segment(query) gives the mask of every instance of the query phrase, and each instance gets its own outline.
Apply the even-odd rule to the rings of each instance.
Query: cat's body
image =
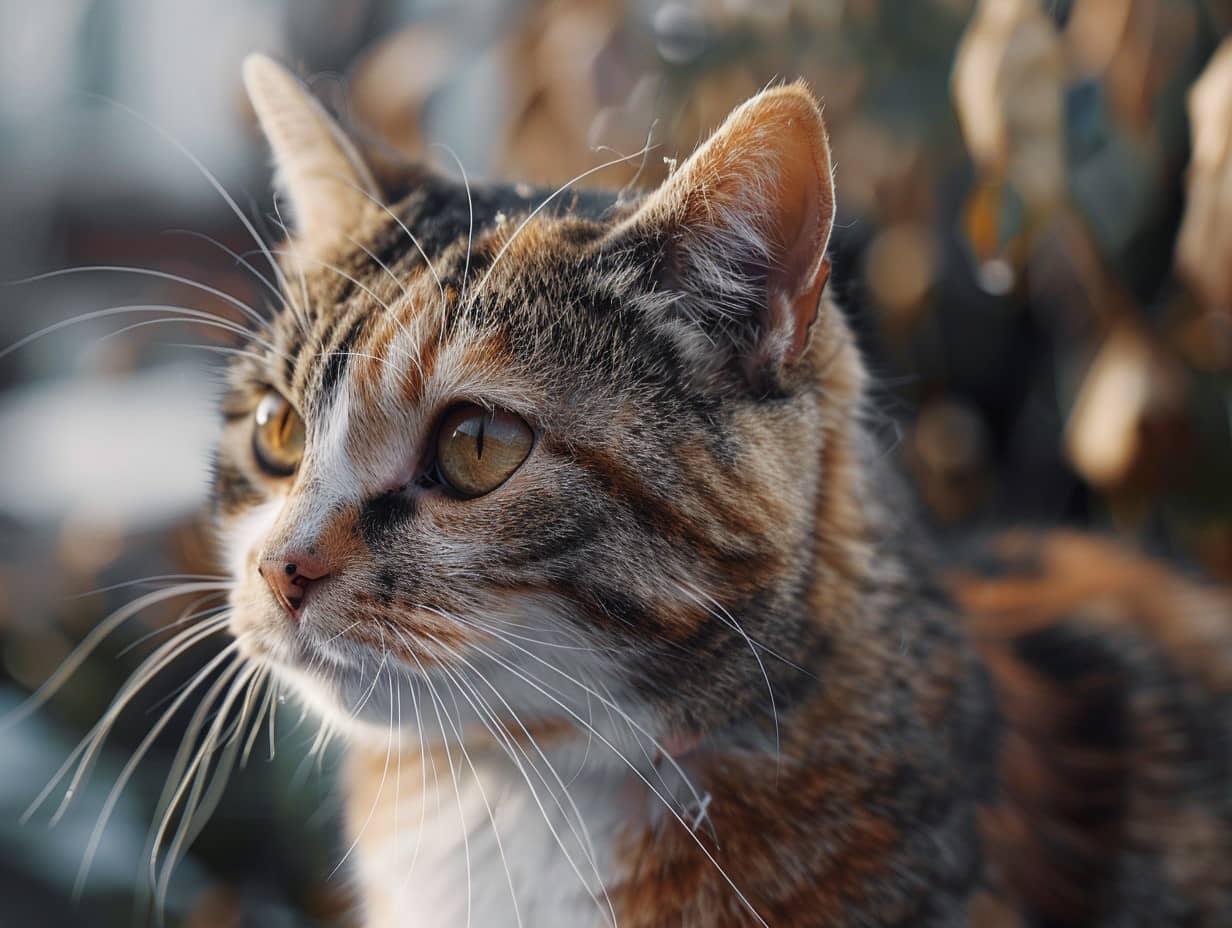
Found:
[[[964,561],[940,557],[912,517],[887,458],[865,429],[864,368],[844,319],[824,294],[833,200],[821,117],[806,90],[784,87],[751,100],[658,191],[632,202],[542,194],[518,188],[475,191],[416,171],[393,198],[291,77],[262,59],[246,75],[300,224],[285,261],[289,307],[234,373],[218,467],[218,505],[236,576],[233,626],[248,657],[272,666],[352,739],[347,780],[350,861],[367,925],[403,925],[852,926],[1232,925],[1232,602],[1106,543],[1069,535],[1001,538]]]
[[[638,773],[586,750],[584,733],[545,739],[545,749],[567,782],[594,855],[592,859],[557,804],[565,793],[536,758],[523,756],[518,764],[482,733],[471,741],[467,759],[436,746],[424,767],[418,747],[390,760],[382,749],[356,749],[348,770],[350,836],[357,840],[356,878],[373,925],[465,924],[468,890],[475,925],[601,925],[608,921],[599,875],[622,926],[755,924],[692,833],[771,925],[1148,926],[1232,924],[1232,800],[1228,717],[1232,710],[1232,600],[1108,542],[1066,533],[1008,535],[984,542],[978,555],[952,561],[947,593],[968,611],[948,616],[968,631],[996,689],[995,709],[968,702],[969,731],[936,732],[960,721],[944,684],[931,695],[931,728],[913,719],[883,690],[897,674],[884,664],[877,679],[842,687],[839,701],[886,702],[863,712],[886,723],[873,733],[837,727],[823,706],[779,710],[785,748],[713,745],[676,758],[703,796],[704,807],[657,763],[637,754]],[[897,686],[908,689],[912,662],[925,654],[949,681],[958,659],[953,640],[911,645],[906,633]],[[688,830],[663,810],[641,777],[674,799]]]
[[[884,701],[885,728],[859,738],[846,724],[829,731],[825,703],[779,711],[785,748],[699,747],[676,758],[707,798],[704,812],[674,778],[656,779],[665,764],[637,756],[639,772],[676,800],[688,831],[663,811],[637,774],[594,751],[585,761],[585,734],[547,738],[544,749],[563,771],[594,851],[593,862],[556,804],[564,794],[543,765],[523,756],[519,767],[490,739],[475,736],[465,759],[438,746],[424,767],[417,748],[389,763],[383,750],[357,750],[351,762],[349,822],[358,842],[356,876],[376,925],[464,923],[468,860],[474,925],[602,925],[608,910],[597,889],[601,875],[622,925],[747,924],[751,921],[722,876],[687,835],[692,830],[771,925],[1223,925],[1232,917],[1232,796],[1229,784],[1229,714],[1232,710],[1232,601],[1107,542],[1060,533],[991,538],[967,561],[952,561],[947,592],[968,611],[950,616],[969,632],[997,691],[996,718],[969,702],[970,730],[944,733],[913,720],[881,690],[897,676],[886,664],[878,682],[842,687],[838,703]],[[904,634],[903,673],[925,654],[949,681],[959,658],[952,640],[913,645]],[[952,694],[943,685],[932,694],[931,721],[957,722]],[[499,809],[496,843],[488,806]],[[455,790],[461,791],[466,829],[460,822]],[[537,770],[533,792],[521,772]]]

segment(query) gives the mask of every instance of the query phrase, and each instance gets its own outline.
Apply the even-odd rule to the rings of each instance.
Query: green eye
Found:
[[[533,443],[533,431],[522,418],[508,411],[489,411],[473,404],[462,404],[447,413],[438,431],[436,453],[436,465],[440,478],[461,497],[470,499],[489,493],[507,480],[527,458]]]
[[[255,458],[262,469],[273,477],[286,477],[293,474],[302,456],[304,445],[304,422],[288,401],[273,390],[265,394],[256,408],[254,416],[253,447]]]

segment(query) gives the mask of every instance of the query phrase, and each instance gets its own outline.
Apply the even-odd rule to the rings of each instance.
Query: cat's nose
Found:
[[[329,575],[329,568],[321,559],[305,552],[279,551],[262,557],[258,566],[258,571],[269,586],[275,597],[293,618],[297,618],[304,605],[310,588],[318,581]]]

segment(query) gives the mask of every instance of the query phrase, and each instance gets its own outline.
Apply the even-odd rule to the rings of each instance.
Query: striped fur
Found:
[[[1100,541],[1069,535],[1003,539],[966,558],[938,558],[865,423],[865,371],[842,315],[822,292],[832,197],[819,115],[805,89],[773,89],[744,107],[664,188],[641,199],[462,185],[413,168],[373,198],[296,214],[335,217],[327,229],[305,229],[283,249],[288,306],[233,370],[215,482],[218,512],[236,581],[234,626],[251,658],[270,663],[353,742],[350,808],[356,879],[368,924],[514,924],[513,906],[524,925],[1178,926],[1232,924],[1232,614],[1227,597]],[[459,399],[514,411],[535,429],[535,446],[522,468],[491,494],[461,502],[424,478],[437,422]],[[306,422],[305,455],[293,479],[263,477],[251,454],[251,411],[268,388],[287,396]],[[308,550],[331,565],[300,618],[291,622],[255,571],[267,550]],[[289,198],[322,196],[309,170]]]

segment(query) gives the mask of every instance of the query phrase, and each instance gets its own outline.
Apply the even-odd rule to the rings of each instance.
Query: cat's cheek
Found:
[[[264,633],[269,624],[264,614],[263,604],[260,600],[258,590],[247,584],[240,584],[231,592],[230,599],[231,615],[229,625],[229,629],[233,636],[243,642]]]
[[[265,541],[273,527],[282,505],[280,499],[253,507],[242,515],[230,519],[221,526],[221,548],[224,560],[235,584],[242,584],[256,576],[257,560]]]

